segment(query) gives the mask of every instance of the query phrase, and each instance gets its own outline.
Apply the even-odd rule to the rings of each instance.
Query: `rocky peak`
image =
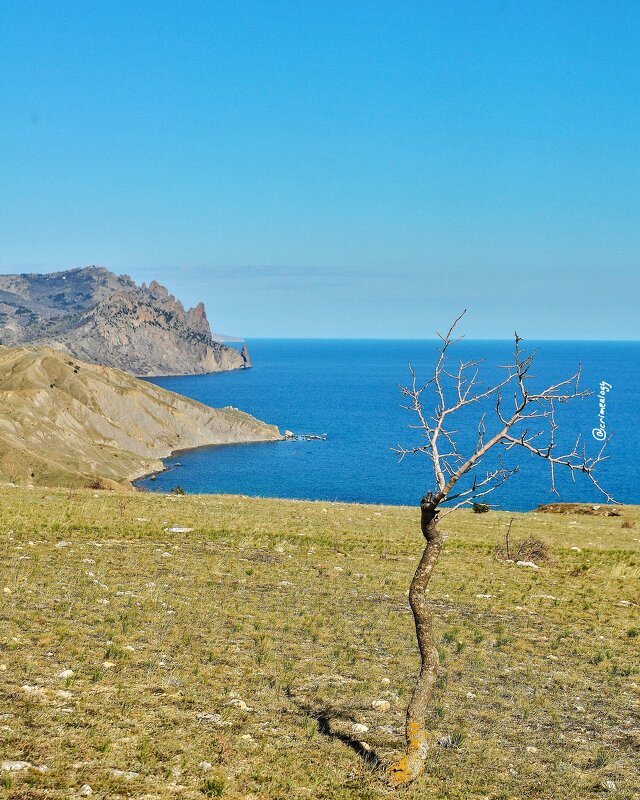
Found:
[[[28,343],[49,345],[87,361],[124,369],[138,375],[192,374],[250,367],[248,354],[213,339],[203,302],[188,310],[166,288],[156,281],[138,286],[126,275],[118,276],[103,267],[92,266],[44,275],[16,275],[0,276],[0,344],[9,345]]]

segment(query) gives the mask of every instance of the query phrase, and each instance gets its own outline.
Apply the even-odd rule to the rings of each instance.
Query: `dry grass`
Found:
[[[95,797],[176,798],[381,798],[391,796],[366,748],[386,763],[402,743],[403,712],[417,664],[406,589],[422,544],[414,509],[208,496],[118,496],[105,492],[2,488],[0,492],[2,556],[0,630],[0,757],[48,767],[0,773],[0,793],[9,798],[73,798],[88,783]],[[457,513],[445,521],[449,538],[431,588],[443,668],[432,723],[434,739],[450,736],[455,747],[434,746],[428,772],[400,796],[441,800],[634,798],[638,791],[638,623],[640,560],[637,535],[614,518],[542,514]],[[512,515],[514,537],[540,536],[550,547],[550,561],[538,570],[497,562],[493,554]],[[375,711],[372,701],[388,699],[390,711]],[[638,509],[627,509],[625,519],[639,519]],[[194,528],[185,532],[167,532],[170,527]]]

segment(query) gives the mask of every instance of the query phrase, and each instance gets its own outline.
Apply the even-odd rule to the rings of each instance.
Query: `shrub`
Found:
[[[514,559],[518,560],[539,562],[540,561],[547,561],[549,557],[548,550],[548,545],[542,540],[536,537],[531,536],[519,541],[514,542]]]
[[[474,502],[472,506],[473,513],[485,513],[490,511],[490,507],[488,503],[480,502]]]

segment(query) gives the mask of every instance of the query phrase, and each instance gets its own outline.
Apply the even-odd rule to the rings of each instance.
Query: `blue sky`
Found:
[[[634,2],[402,2],[242,2],[115,2],[0,0],[0,271],[45,271],[98,263],[141,280],[157,278],[188,303],[205,300],[214,329],[246,336],[429,337],[467,306],[466,332],[473,337],[509,337],[515,327],[529,338],[638,338],[640,247],[640,5]]]

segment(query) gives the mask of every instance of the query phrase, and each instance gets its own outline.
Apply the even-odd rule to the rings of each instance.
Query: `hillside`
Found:
[[[49,274],[0,275],[0,344],[11,346],[29,344],[50,346],[89,362],[122,369],[142,376],[206,373],[248,367],[250,363],[246,346],[241,352],[214,339],[202,302],[188,310],[156,281],[139,286],[127,275],[118,276],[103,267],[87,267]]]
[[[48,348],[0,348],[0,481],[39,485],[130,487],[130,480],[162,468],[161,460],[174,450],[206,445],[273,440],[281,438],[277,429],[235,409],[213,409],[117,370],[85,363]]]
[[[393,796],[382,782],[374,757],[387,764],[402,745],[403,714],[418,663],[406,589],[422,545],[416,509],[268,500],[225,496],[116,495],[105,492],[0,488],[0,754],[5,764],[24,762],[21,769],[0,771],[3,797],[19,800],[76,798],[86,783],[96,797],[201,798],[221,796],[233,800],[382,800]],[[430,588],[442,668],[432,728],[434,746],[427,773],[398,796],[406,800],[633,800],[640,789],[636,758],[640,743],[638,637],[640,508],[625,508],[622,517],[457,512],[445,521],[449,537]],[[551,559],[536,570],[498,561],[493,553],[513,516],[512,540],[533,534],[549,543]],[[375,700],[387,700],[390,708],[374,709]],[[434,744],[450,736],[455,747]]]

